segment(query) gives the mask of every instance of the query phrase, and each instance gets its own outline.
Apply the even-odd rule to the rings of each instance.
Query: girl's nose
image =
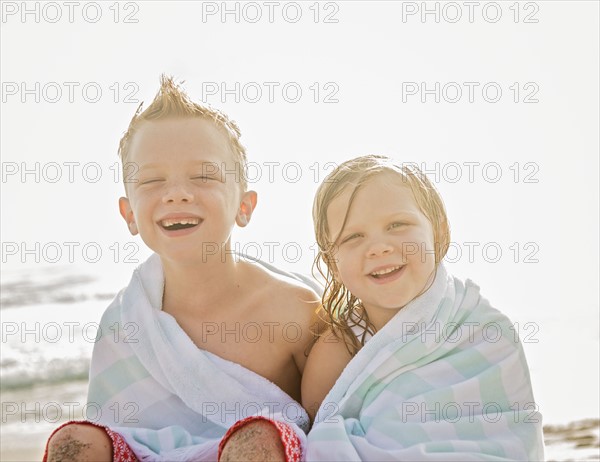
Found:
[[[367,257],[374,258],[390,254],[393,252],[393,246],[386,242],[382,240],[378,240],[370,243],[367,252]]]

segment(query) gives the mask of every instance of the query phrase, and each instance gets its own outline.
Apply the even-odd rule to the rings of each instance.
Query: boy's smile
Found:
[[[165,231],[167,235],[174,236],[186,235],[188,233],[183,233],[180,231],[189,231],[199,226],[203,222],[202,218],[188,214],[176,213],[170,213],[158,221],[158,223]]]
[[[133,164],[135,173],[126,187],[128,197],[120,200],[121,213],[128,223],[133,234],[139,233],[146,244],[163,258],[181,261],[192,259],[201,259],[206,262],[207,245],[214,252],[214,246],[228,248],[231,231],[235,222],[243,226],[247,223],[255,203],[251,198],[256,193],[250,192],[242,193],[233,156],[226,137],[210,120],[199,118],[172,118],[161,120],[144,122],[134,134],[127,162]]]
[[[379,329],[403,307],[424,291],[435,267],[433,232],[430,222],[421,211],[409,186],[403,183],[399,174],[384,172],[373,177],[357,191],[348,210],[349,203],[353,188],[348,187],[330,203],[327,213],[331,241],[335,240],[336,250],[333,256],[336,267],[336,276],[354,296],[360,299],[372,322]]]

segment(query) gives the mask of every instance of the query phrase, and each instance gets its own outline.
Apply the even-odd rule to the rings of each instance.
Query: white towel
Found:
[[[301,437],[309,424],[307,413],[299,404],[269,380],[239,365],[198,348],[170,315],[161,310],[164,280],[162,267],[159,256],[153,255],[136,269],[128,286],[120,292],[103,315],[92,359],[88,400],[89,419],[108,426],[122,435],[140,460],[216,460],[219,441],[231,425],[240,419],[252,415],[262,415],[290,424]],[[259,262],[268,269],[309,284],[313,289],[318,288],[306,278],[281,271],[269,265]]]

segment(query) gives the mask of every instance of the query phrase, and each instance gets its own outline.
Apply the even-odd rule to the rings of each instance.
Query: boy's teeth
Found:
[[[397,270],[401,268],[401,266],[396,266],[391,268],[390,268],[374,272],[371,273],[372,276],[379,276],[383,275],[388,274]]]
[[[178,224],[183,225],[195,225],[199,224],[199,219],[195,218],[182,218],[178,219],[166,219],[161,221],[161,224],[166,227],[173,226]]]

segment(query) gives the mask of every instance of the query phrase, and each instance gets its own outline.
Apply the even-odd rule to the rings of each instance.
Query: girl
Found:
[[[379,156],[364,156],[345,162],[328,176],[318,190],[313,209],[316,237],[320,250],[316,265],[327,281],[322,301],[329,326],[309,355],[302,382],[302,400],[315,423],[308,437],[307,460],[543,460],[541,420],[533,398],[528,369],[521,345],[511,329],[511,322],[479,295],[479,288],[471,281],[462,282],[447,274],[442,261],[450,242],[449,226],[442,200],[429,180],[416,167],[396,164],[390,159]]]

